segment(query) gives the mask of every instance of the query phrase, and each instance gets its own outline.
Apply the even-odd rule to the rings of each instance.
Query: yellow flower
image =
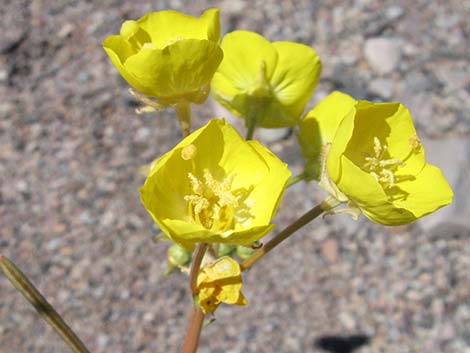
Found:
[[[347,95],[338,92],[334,92],[308,113],[301,125],[300,139],[304,156],[312,158],[321,164],[320,184],[342,202],[348,201],[350,206],[358,208],[370,219],[385,225],[400,225],[410,223],[452,202],[453,192],[440,169],[426,162],[424,149],[416,133],[411,115],[406,107],[399,103],[374,103],[366,101],[356,101]],[[305,149],[309,134],[313,145]]]
[[[198,303],[205,314],[209,312],[213,313],[222,302],[229,304],[246,305],[247,301],[241,292],[242,282],[240,264],[230,257],[222,257],[214,262],[203,267],[198,274],[197,283],[197,287],[199,291],[198,296]]]
[[[159,102],[163,105],[168,105],[177,103],[182,99],[190,102],[201,103],[207,98],[210,82],[215,71],[222,60],[223,54],[218,44],[220,34],[219,9],[208,9],[201,17],[197,18],[171,10],[150,13],[135,21],[127,21],[123,23],[119,35],[111,35],[103,43],[104,49],[124,79],[138,91],[147,96],[159,98]]]
[[[269,223],[277,209],[290,173],[286,165],[266,148],[256,141],[246,141],[224,120],[212,119],[207,125],[196,131],[183,140],[174,148],[155,162],[141,190],[141,198],[145,207],[162,231],[170,238],[188,249],[192,249],[195,242],[215,242],[239,245],[248,245],[261,238],[275,226]]]
[[[224,59],[215,74],[212,83],[213,92],[217,100],[235,114],[248,120],[255,119],[257,126],[268,127],[279,127],[292,126],[296,124],[319,79],[321,68],[320,59],[313,49],[305,45],[297,43],[284,41],[271,43],[257,33],[245,31],[235,31],[224,36],[221,46],[224,52]]]

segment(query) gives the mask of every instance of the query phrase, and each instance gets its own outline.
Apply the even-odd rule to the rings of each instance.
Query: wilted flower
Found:
[[[334,92],[308,113],[301,125],[300,139],[305,157],[320,164],[320,184],[340,201],[348,201],[351,207],[360,209],[368,218],[385,225],[398,225],[410,223],[452,202],[453,192],[440,169],[426,162],[424,148],[417,136],[409,110],[400,103],[374,103],[366,101],[356,101],[341,92]],[[309,137],[313,146],[308,146]]]
[[[222,58],[223,54],[218,44],[220,34],[219,13],[218,9],[208,9],[201,17],[197,18],[171,10],[167,10],[150,13],[135,21],[127,21],[123,23],[119,35],[111,35],[103,43],[103,47],[113,63],[126,81],[138,91],[147,96],[159,98],[159,103],[166,105],[178,103],[182,99],[189,102],[202,103],[208,96],[210,81]]]
[[[205,314],[209,312],[213,313],[222,302],[229,304],[246,305],[247,301],[241,292],[242,281],[240,265],[233,259],[229,257],[222,257],[214,262],[203,267],[198,274],[197,283],[197,287],[199,291],[198,296],[198,303]]]
[[[266,148],[256,141],[246,141],[224,120],[212,119],[207,125],[196,131],[183,140],[174,148],[155,162],[141,191],[142,202],[154,220],[168,237],[190,250],[196,242],[217,242],[238,245],[248,245],[259,239],[275,226],[269,223],[277,209],[290,173],[286,165]]]
[[[297,43],[284,41],[271,43],[257,33],[245,31],[235,31],[224,36],[221,46],[224,52],[224,58],[213,78],[212,85],[215,97],[222,104],[235,114],[247,119],[247,126],[254,119],[257,126],[268,127],[279,127],[292,126],[296,124],[319,79],[321,68],[320,59],[313,49],[305,45]]]

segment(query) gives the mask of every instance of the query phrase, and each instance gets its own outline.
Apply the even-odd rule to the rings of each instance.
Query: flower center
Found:
[[[374,136],[374,156],[365,156],[365,162],[363,166],[363,169],[371,174],[384,188],[389,189],[394,186],[396,181],[394,172],[400,167],[404,166],[404,162],[400,159],[386,158],[385,157],[387,150],[387,146],[382,144],[378,138]]]
[[[267,77],[267,72],[266,61],[262,60],[259,67],[258,76],[256,80],[255,85],[248,90],[249,95],[259,98],[267,98],[271,97],[271,87],[269,81]]]
[[[188,177],[191,185],[192,194],[183,197],[188,202],[189,214],[193,222],[200,224],[206,228],[217,231],[225,231],[232,228],[234,222],[236,209],[239,207],[239,203],[241,196],[231,191],[234,174],[230,175],[220,182],[215,179],[209,170],[204,170],[203,179],[198,179],[193,173],[188,173]]]

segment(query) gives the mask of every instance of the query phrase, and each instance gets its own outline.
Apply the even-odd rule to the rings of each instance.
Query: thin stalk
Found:
[[[297,175],[290,178],[287,183],[286,185],[286,189],[287,188],[294,185],[299,182],[306,178],[306,174],[304,172],[302,173]]]
[[[51,305],[25,275],[12,261],[5,257],[0,255],[0,266],[6,276],[17,290],[28,300],[38,313],[60,336],[67,345],[76,353],[90,353],[84,344]]]
[[[280,243],[286,239],[299,229],[304,226],[324,212],[336,207],[339,203],[338,201],[327,198],[321,203],[310,210],[284,229],[263,246],[247,259],[243,261],[240,265],[242,272],[248,269],[252,266],[270,251],[274,248]]]
[[[252,117],[251,117],[248,122],[247,127],[247,131],[246,135],[245,140],[252,140],[253,138],[254,133],[256,126],[256,119],[255,119]]]
[[[203,324],[204,318],[204,314],[201,308],[197,306],[193,306],[191,312],[187,331],[184,343],[183,342],[182,353],[195,353],[198,347],[200,335]]]
[[[199,243],[196,247],[196,249],[194,253],[192,266],[190,272],[190,286],[191,292],[193,297],[197,295],[198,294],[197,283],[197,278],[202,260],[204,256],[207,249],[208,245],[207,243]]]
[[[191,111],[190,102],[189,102],[185,100],[182,100],[176,104],[175,108],[179,121],[181,127],[182,133],[183,138],[187,137],[190,133],[191,123]]]
[[[203,325],[204,315],[201,308],[198,305],[194,304],[191,310],[191,312],[188,326],[181,353],[195,353],[198,347],[201,330]],[[198,243],[193,256],[193,261],[190,273],[190,285],[192,296],[194,301],[198,293],[197,283],[197,279],[199,271],[203,258],[208,247],[208,243]]]

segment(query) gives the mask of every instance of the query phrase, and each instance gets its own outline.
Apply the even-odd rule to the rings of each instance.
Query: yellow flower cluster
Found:
[[[179,245],[169,251],[169,261],[175,266],[184,266],[192,259],[187,250],[193,250],[196,243],[217,243],[219,254],[230,254],[257,241],[275,227],[271,223],[291,174],[287,165],[259,142],[250,140],[255,127],[298,127],[298,139],[306,163],[303,175],[309,180],[316,180],[335,200],[333,204],[343,203],[347,205],[345,211],[357,216],[362,213],[373,221],[386,225],[400,225],[410,223],[452,202],[453,192],[439,168],[426,162],[424,148],[415,130],[410,112],[400,103],[375,103],[356,99],[340,92],[333,92],[301,118],[320,77],[322,65],[319,57],[311,47],[298,43],[283,41],[271,42],[254,32],[236,31],[226,34],[220,44],[219,9],[209,9],[198,18],[170,10],[150,13],[135,21],[123,22],[119,35],[111,35],[102,43],[105,51],[124,79],[143,95],[142,100],[165,106],[176,106],[184,131],[189,132],[190,103],[200,104],[206,100],[211,86],[215,98],[233,113],[244,118],[249,130],[246,141],[224,119],[212,119],[204,126],[186,137],[172,149],[150,165],[146,181],[140,190],[142,203],[164,234]],[[240,290],[242,285],[240,265],[230,257],[222,257],[201,269],[197,278],[198,301],[204,313],[214,312],[221,302],[243,305],[247,302]],[[247,247],[249,258],[255,250]],[[153,101],[144,96],[158,99]]]

